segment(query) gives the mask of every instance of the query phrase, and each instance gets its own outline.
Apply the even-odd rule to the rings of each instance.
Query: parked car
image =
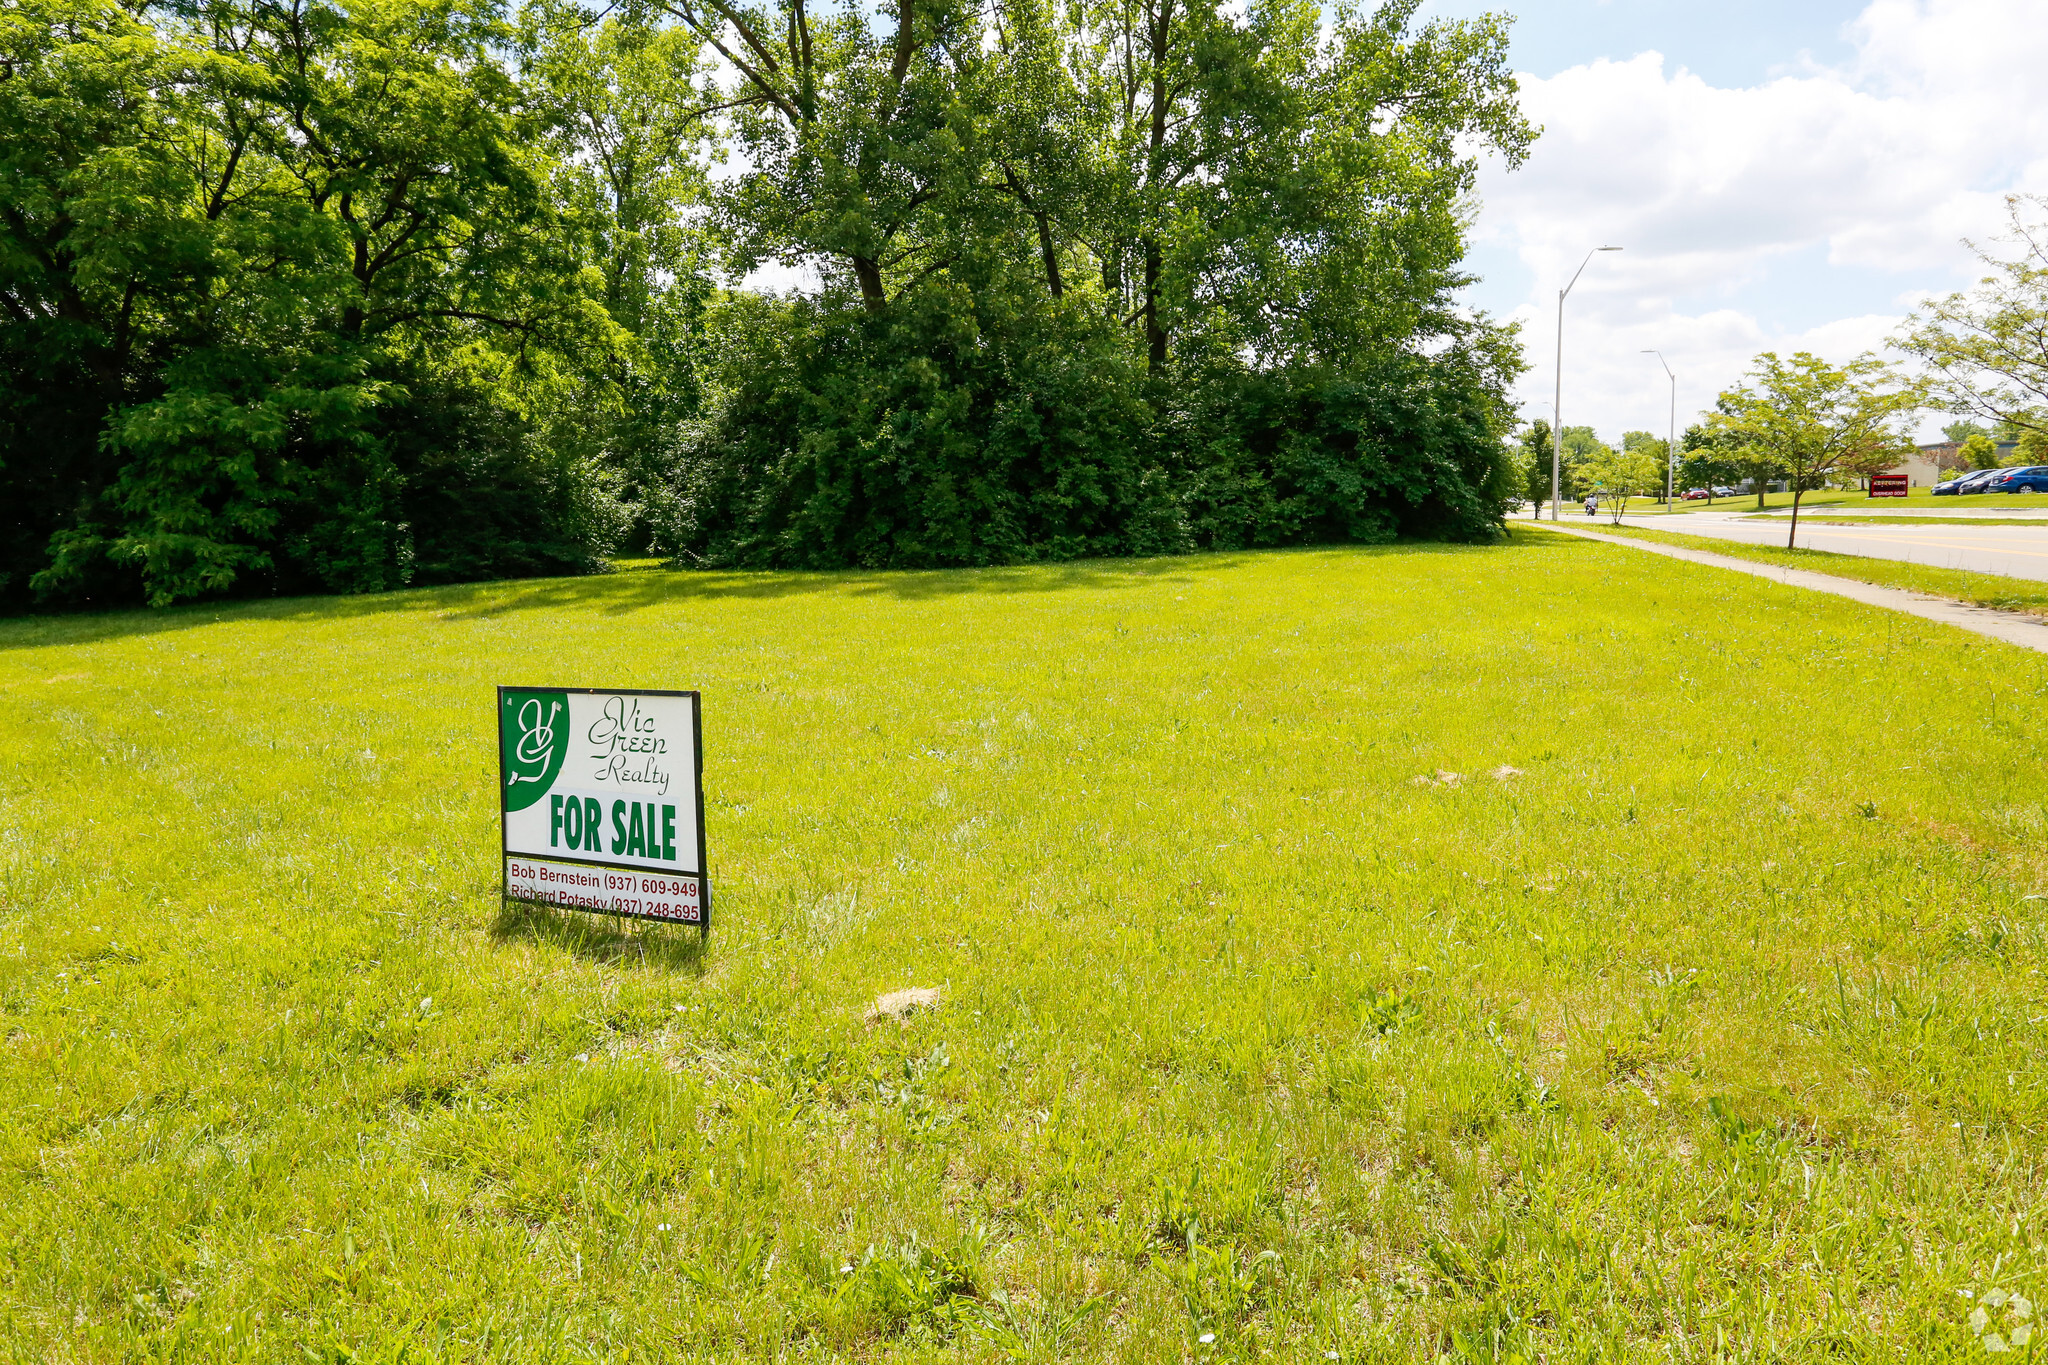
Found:
[[[1713,495],[1719,497],[1733,497],[1737,495],[1737,490],[1732,486],[1714,486],[1712,490]]]
[[[1693,488],[1685,491],[1682,495],[1682,500],[1701,500],[1708,499],[1710,495],[1705,488]]]
[[[1985,483],[1983,491],[2008,494],[2048,492],[2048,466],[2014,468],[1998,471],[1996,476]]]
[[[1936,496],[1959,495],[1962,485],[2002,471],[1993,469],[1969,471],[1939,483],[1932,490],[1932,494]]]

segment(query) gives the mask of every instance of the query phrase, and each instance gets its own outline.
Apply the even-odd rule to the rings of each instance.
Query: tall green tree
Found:
[[[643,8],[599,15],[569,0],[531,0],[518,16],[518,49],[525,107],[540,128],[549,192],[580,256],[602,281],[594,291],[617,330],[613,345],[590,350],[534,388],[534,410],[547,442],[617,474],[620,496],[636,513],[635,541],[644,544],[651,536],[645,504],[665,498],[675,430],[697,416],[703,400],[702,372],[707,362],[705,320],[712,301],[718,245],[709,225],[709,170],[720,148],[705,108],[715,102],[702,44],[685,28],[664,24]]]
[[[804,0],[747,8],[725,0],[663,0],[664,8],[720,54],[734,74],[718,102],[752,168],[719,204],[742,268],[767,259],[807,263],[851,284],[871,312],[944,271],[986,290],[1002,264],[1021,267],[1054,299],[1085,290],[1110,318],[1139,332],[1148,369],[1160,374],[1177,335],[1206,338],[1196,347],[1290,359],[1334,359],[1373,337],[1385,345],[1463,333],[1470,325],[1451,305],[1476,154],[1489,150],[1516,164],[1534,134],[1518,113],[1500,19],[1411,25],[1418,0],[1398,0],[1367,15],[1340,10],[1326,35],[1316,6],[1293,0],[1226,8],[1215,0],[1148,0],[1055,6],[1043,0],[1001,0],[985,10],[947,0],[906,0],[885,11],[810,11]]]
[[[689,554],[745,563],[931,563],[1160,543],[1284,543],[1290,538],[1496,529],[1514,489],[1502,459],[1507,380],[1521,365],[1515,335],[1455,307],[1467,198],[1478,153],[1517,160],[1532,133],[1516,110],[1500,20],[1413,24],[1413,2],[1332,17],[1294,0],[1227,6],[1205,0],[1140,0],[1135,5],[907,0],[887,10],[811,12],[802,1],[662,0],[664,9],[718,52],[732,74],[714,102],[750,168],[713,195],[735,271],[770,260],[815,268],[827,287],[792,308],[721,312],[774,362],[723,375],[679,471],[668,536]],[[1094,375],[1089,402],[1073,403],[1075,364]],[[820,392],[860,396],[822,408]]]
[[[980,203],[986,198],[987,149],[983,136],[991,105],[981,13],[961,0],[902,0],[883,11],[844,6],[814,13],[806,0],[774,0],[762,7],[725,0],[661,0],[661,8],[717,53],[733,74],[704,111],[723,115],[749,168],[718,204],[741,271],[765,260],[820,265],[829,279],[852,286],[864,308],[876,313],[905,290],[958,262],[974,237]]]
[[[1735,483],[1744,477],[1741,467],[1730,455],[1725,434],[1712,431],[1704,424],[1692,423],[1680,434],[1680,482],[1684,488],[1705,488],[1711,507],[1716,486]]]
[[[1593,487],[1586,475],[1586,470],[1590,464],[1605,458],[1610,449],[1598,436],[1593,427],[1584,425],[1567,425],[1562,429],[1560,437],[1560,496],[1568,501],[1580,499]]]
[[[1751,441],[1731,423],[1733,412],[1728,396],[1724,394],[1716,400],[1714,411],[1703,414],[1705,421],[1689,429],[1681,444],[1694,450],[1695,467],[1701,471],[1720,470],[1731,483],[1750,482],[1757,500],[1757,511],[1766,510],[1768,484],[1784,477],[1785,472],[1772,447]]]
[[[219,190],[247,135],[193,138],[177,77],[183,65],[137,12],[105,0],[29,0],[0,10],[0,267],[0,466],[6,495],[0,502],[0,588],[16,599],[44,561],[51,531],[104,487],[118,464],[101,440],[109,414],[124,403],[153,395],[155,370],[196,327],[192,315],[219,269],[216,248],[228,197]]]
[[[1210,0],[1107,0],[1084,11],[1075,77],[1088,108],[1099,111],[1099,208],[1090,242],[1121,315],[1143,325],[1149,366],[1157,373],[1178,336],[1191,345],[1243,346],[1277,359],[1329,359],[1347,348],[1454,328],[1444,294],[1462,282],[1460,202],[1470,191],[1475,149],[1518,163],[1532,134],[1517,110],[1500,19],[1413,25],[1416,0],[1398,0],[1367,13],[1338,9],[1326,39],[1316,5],[1273,0],[1232,9]]]
[[[46,599],[115,600],[137,590],[155,603],[251,584],[367,591],[415,579],[588,564],[611,516],[592,472],[533,445],[506,393],[557,355],[608,347],[616,339],[553,205],[503,52],[503,15],[483,0],[258,3],[230,0],[165,11],[56,0],[31,23],[0,29],[13,77],[0,83],[0,110],[19,171],[0,187],[10,314],[0,378],[10,419],[63,423],[67,437],[35,465],[0,472],[26,492],[12,550]],[[70,371],[54,392],[33,389],[53,330]]]

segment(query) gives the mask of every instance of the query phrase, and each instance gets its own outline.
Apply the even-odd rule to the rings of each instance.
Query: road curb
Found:
[[[1538,527],[1564,534],[1641,550],[1707,566],[1721,568],[1842,597],[1962,629],[2039,652],[2048,653],[2048,622],[2042,619],[1810,571],[1763,564],[1714,553],[1641,541],[1562,524],[1537,522]]]

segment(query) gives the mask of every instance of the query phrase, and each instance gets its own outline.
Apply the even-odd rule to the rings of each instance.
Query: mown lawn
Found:
[[[1353,549],[953,573],[790,576],[664,573],[0,625],[5,771],[0,869],[0,1333],[16,1361],[1325,1360],[1976,1360],[1970,1293],[2041,1286],[2047,658],[1819,594],[1522,528],[1503,547]],[[498,682],[702,688],[717,925],[711,940],[499,904],[491,686]],[[943,1003],[902,1023],[865,1018],[878,992],[940,985]],[[2008,1335],[2019,1313],[2004,1300],[1982,1325]]]

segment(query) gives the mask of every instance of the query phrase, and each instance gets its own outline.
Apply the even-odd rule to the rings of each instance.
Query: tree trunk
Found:
[[[1795,549],[1796,533],[1802,488],[1800,480],[1794,479],[1792,483],[1793,500],[1792,507],[1791,527],[1788,533],[1788,550]]]
[[[879,262],[871,258],[853,256],[849,258],[865,305],[870,312],[879,312],[884,306],[886,299]]]
[[[1147,162],[1147,181],[1156,185],[1163,173],[1161,160],[1166,140],[1169,101],[1165,65],[1170,49],[1173,0],[1164,0],[1151,29],[1151,77],[1149,147]],[[1145,321],[1148,350],[1148,373],[1157,375],[1166,364],[1168,336],[1160,320],[1158,299],[1163,259],[1156,233],[1148,231],[1144,237]]]
[[[1156,239],[1148,234],[1144,241],[1145,328],[1148,346],[1148,373],[1158,374],[1166,364],[1168,336],[1158,318],[1158,292],[1162,266],[1161,253]]]
[[[1048,216],[1044,211],[1033,214],[1036,222],[1047,283],[1051,295],[1057,299],[1063,296],[1063,282],[1060,274],[1054,241],[1049,227]]]

